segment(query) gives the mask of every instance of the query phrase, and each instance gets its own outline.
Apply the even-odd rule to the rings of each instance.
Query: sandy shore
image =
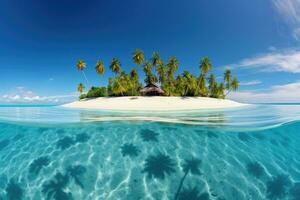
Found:
[[[63,107],[70,108],[93,109],[101,110],[128,111],[169,111],[190,110],[213,109],[217,109],[234,108],[244,106],[248,104],[244,104],[229,100],[201,97],[157,97],[143,97],[139,96],[137,97],[103,97],[72,102],[73,103],[64,104]]]

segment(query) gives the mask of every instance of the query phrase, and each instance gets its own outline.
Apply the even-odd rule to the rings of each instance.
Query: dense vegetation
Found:
[[[112,78],[109,78],[107,87],[92,87],[87,93],[83,93],[85,88],[81,82],[78,86],[78,90],[81,94],[80,99],[87,98],[111,96],[139,96],[139,92],[143,85],[139,81],[138,69],[142,68],[144,73],[144,82],[146,85],[151,83],[159,85],[164,91],[166,96],[195,96],[219,98],[225,98],[230,91],[235,91],[238,89],[239,85],[237,78],[233,78],[229,69],[225,70],[222,82],[218,82],[215,75],[211,73],[212,65],[208,57],[201,59],[199,66],[199,74],[195,75],[185,70],[182,74],[175,75],[179,67],[179,63],[176,57],[171,57],[166,64],[157,52],[154,52],[150,60],[146,60],[142,51],[138,49],[134,51],[132,58],[133,62],[137,66],[128,73],[122,70],[120,61],[117,58],[113,58],[109,66],[110,70],[116,75]],[[98,61],[95,66],[95,70],[98,75],[102,76],[105,71],[104,63],[102,61]],[[87,81],[84,71],[86,64],[83,60],[79,60],[77,64],[77,69],[83,73],[84,77]]]

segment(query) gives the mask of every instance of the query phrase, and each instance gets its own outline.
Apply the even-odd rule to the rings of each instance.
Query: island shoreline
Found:
[[[226,99],[220,99],[205,97],[171,97],[155,96],[151,97],[143,96],[124,96],[122,97],[101,97],[76,101],[62,105],[62,107],[67,108],[84,109],[88,109],[108,111],[153,111],[157,112],[176,111],[182,111],[205,110],[214,110],[236,108],[241,108],[250,104],[241,103]]]

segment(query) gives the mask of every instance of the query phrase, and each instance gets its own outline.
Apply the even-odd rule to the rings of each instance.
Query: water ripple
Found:
[[[249,129],[249,130],[258,129],[256,130],[273,128],[288,123],[300,120],[300,105],[253,105],[242,108],[222,110],[212,110],[210,111],[204,110],[169,112],[121,112],[111,111],[113,112],[103,111],[86,110],[66,109],[58,106],[56,107],[0,107],[0,121],[24,123],[43,123],[47,124],[52,123],[66,123],[89,122],[93,122],[97,121],[101,122],[116,121],[147,121],[169,123],[209,126],[232,128],[239,128],[244,130]]]

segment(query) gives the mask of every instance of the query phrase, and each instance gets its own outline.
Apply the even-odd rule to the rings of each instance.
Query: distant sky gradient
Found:
[[[158,51],[165,61],[174,54],[178,58],[180,65],[179,71],[188,70],[195,74],[199,74],[199,63],[202,56],[209,56],[214,68],[214,73],[221,77],[224,69],[228,67],[232,69],[232,73],[238,77],[241,83],[240,89],[238,93],[231,94],[230,98],[246,102],[300,102],[300,0],[273,0],[231,1],[191,0],[187,1],[177,0],[157,0],[145,1],[129,0],[123,1],[111,0],[107,1],[97,0],[28,0],[24,1],[14,0],[1,0],[0,5],[0,56],[1,60],[0,75],[1,84],[0,91],[0,103],[59,103],[77,98],[76,90],[78,83],[82,82],[88,87],[92,85],[106,85],[108,77],[113,76],[108,67],[111,59],[115,57],[120,59],[124,70],[129,71],[134,65],[131,59],[133,50],[137,48],[144,50],[146,58],[150,58],[153,51]],[[81,73],[76,70],[76,63],[78,59],[84,59],[87,64],[86,74],[89,80],[89,84],[85,83]],[[97,76],[94,69],[95,64],[98,59],[105,61],[106,71],[103,77]]]

